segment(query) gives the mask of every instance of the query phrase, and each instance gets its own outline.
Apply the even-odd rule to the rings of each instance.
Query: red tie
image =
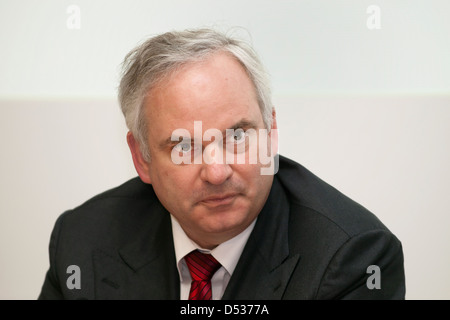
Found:
[[[192,279],[191,287],[189,296],[189,300],[211,300],[212,296],[211,285],[211,279],[213,275],[221,266],[219,262],[210,254],[205,254],[195,250],[185,256],[185,260],[189,269]]]

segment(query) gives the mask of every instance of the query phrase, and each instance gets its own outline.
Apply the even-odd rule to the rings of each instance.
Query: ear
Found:
[[[147,161],[145,161],[145,160],[140,149],[139,144],[136,140],[130,130],[127,134],[127,142],[130,149],[132,155],[132,159],[136,170],[139,176],[144,183],[151,184],[151,181],[149,173],[149,165]]]
[[[272,125],[270,133],[271,147],[271,155],[274,156],[277,154],[278,154],[278,131],[276,117],[276,113],[275,108],[273,108],[272,115]]]

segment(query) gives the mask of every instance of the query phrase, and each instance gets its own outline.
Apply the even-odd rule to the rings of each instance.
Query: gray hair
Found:
[[[245,69],[254,86],[257,99],[265,126],[269,131],[272,125],[272,106],[270,87],[267,75],[257,55],[250,45],[245,42],[211,29],[189,30],[168,32],[151,38],[135,48],[126,55],[122,65],[123,70],[118,95],[119,101],[127,126],[139,144],[143,156],[146,161],[150,161],[150,153],[148,148],[147,133],[148,124],[144,116],[144,100],[151,89],[168,76],[187,63],[202,61],[214,53],[223,52],[231,54]]]

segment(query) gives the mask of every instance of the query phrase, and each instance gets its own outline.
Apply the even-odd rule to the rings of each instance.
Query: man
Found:
[[[119,90],[119,98],[129,131],[127,138],[138,177],[91,199],[80,206],[61,215],[56,222],[50,241],[50,266],[38,299],[405,299],[405,285],[402,248],[400,241],[370,212],[318,178],[299,164],[277,154],[276,118],[265,73],[256,55],[247,44],[212,30],[201,29],[178,32],[169,32],[150,39],[129,53],[124,62],[124,71]]]

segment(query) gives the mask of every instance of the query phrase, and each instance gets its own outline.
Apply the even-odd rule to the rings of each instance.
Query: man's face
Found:
[[[148,142],[151,158],[146,167],[146,172],[157,196],[163,205],[178,221],[188,236],[202,246],[211,248],[233,237],[243,231],[257,216],[265,203],[273,180],[273,175],[261,175],[261,164],[250,164],[247,155],[245,164],[230,163],[224,159],[228,151],[225,144],[230,138],[225,135],[226,129],[253,129],[257,131],[265,128],[252,83],[242,66],[226,53],[217,53],[203,62],[188,64],[150,91],[144,105],[148,126]],[[174,147],[177,153],[184,154],[194,150],[194,121],[201,121],[202,135],[209,129],[213,128],[223,132],[223,159],[219,152],[210,152],[210,161],[206,162],[202,159],[200,164],[194,164],[194,157],[191,164],[175,164],[172,158]],[[193,142],[179,144],[179,141],[171,141],[172,133],[178,129],[187,129]],[[195,141],[202,153],[212,141]],[[238,134],[230,139],[238,140],[243,138]]]

